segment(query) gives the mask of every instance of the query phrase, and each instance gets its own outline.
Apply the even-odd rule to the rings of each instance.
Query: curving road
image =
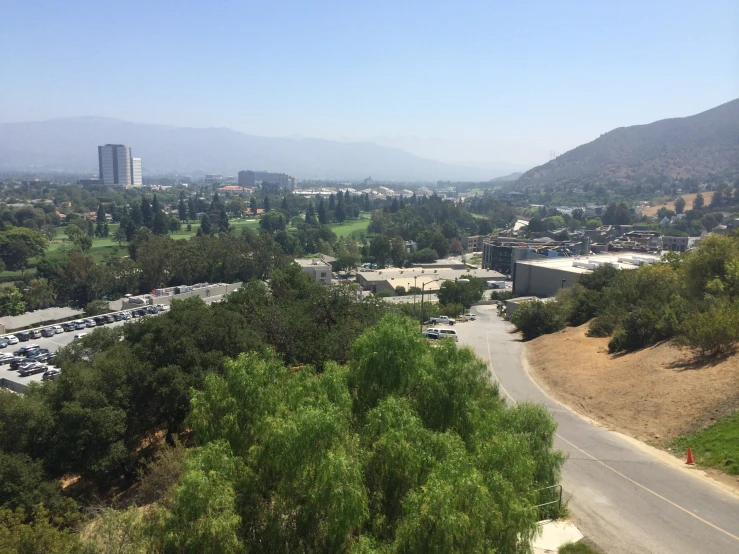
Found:
[[[569,456],[563,470],[563,487],[570,498],[568,507],[582,531],[608,553],[693,553],[718,554],[739,552],[739,497],[716,484],[684,467],[667,455],[625,436],[592,424],[550,398],[530,379],[522,364],[522,345],[510,331],[512,326],[498,317],[495,306],[477,306],[472,311],[478,315],[477,321],[456,325],[460,343],[471,346],[482,359],[488,360],[493,378],[499,381],[502,393],[514,402],[529,400],[546,405],[559,425],[555,445]]]

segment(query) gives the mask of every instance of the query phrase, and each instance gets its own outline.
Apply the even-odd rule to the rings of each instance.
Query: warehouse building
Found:
[[[574,286],[579,280],[582,275],[589,274],[602,265],[609,265],[621,270],[635,269],[646,264],[661,263],[660,257],[643,254],[626,254],[612,253],[600,255],[570,257],[517,261],[513,285],[514,293],[518,296],[530,296],[543,297],[554,296],[560,289]]]
[[[360,271],[357,275],[356,279],[364,291],[369,291],[375,294],[387,291],[394,295],[399,286],[407,294],[412,287],[423,288],[424,292],[437,292],[444,281],[458,279],[465,275],[469,275],[489,281],[505,281],[505,276],[493,270],[441,268],[437,269],[415,268],[395,269],[369,270]]]

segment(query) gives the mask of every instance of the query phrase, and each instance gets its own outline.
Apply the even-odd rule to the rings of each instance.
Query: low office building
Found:
[[[693,248],[701,241],[701,237],[671,236],[663,236],[662,238],[664,250],[667,250],[677,252],[684,252]]]
[[[465,250],[469,252],[478,252],[482,251],[483,243],[485,236],[483,235],[477,235],[475,236],[464,237],[462,241],[462,245]]]
[[[439,268],[437,269],[415,268],[396,269],[364,270],[357,273],[356,279],[364,291],[369,291],[375,294],[387,291],[394,295],[399,286],[407,293],[414,287],[421,289],[426,293],[431,292],[437,292],[444,281],[458,279],[465,275],[469,275],[489,281],[505,281],[505,276],[492,270]]]
[[[600,266],[609,265],[620,270],[635,269],[645,264],[661,263],[660,257],[646,254],[625,254],[613,253],[609,254],[568,258],[564,257],[538,260],[531,260],[517,261],[513,287],[515,294],[519,296],[530,296],[543,297],[554,296],[560,289],[574,286],[583,275],[591,273]]]
[[[313,277],[318,281],[326,285],[330,285],[332,282],[332,266],[327,262],[320,258],[307,258],[303,259],[296,259],[295,261],[302,269]]]

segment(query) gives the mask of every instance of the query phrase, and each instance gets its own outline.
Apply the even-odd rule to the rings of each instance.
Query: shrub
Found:
[[[434,262],[439,258],[438,253],[434,250],[430,248],[424,248],[426,249],[419,250],[415,252],[411,255],[411,261],[414,263],[430,263]]]
[[[608,344],[608,349],[609,353],[613,353],[620,352],[626,350],[627,338],[627,334],[625,330],[618,330],[611,339]]]
[[[586,336],[602,338],[610,336],[614,332],[615,324],[612,318],[604,316],[600,316],[591,323]]]
[[[687,317],[681,328],[678,338],[678,343],[688,347],[702,357],[710,358],[727,354],[733,350],[739,340],[739,311],[736,307],[725,302],[718,302],[705,311],[697,313]]]
[[[578,284],[572,290],[572,295],[569,303],[568,318],[569,323],[574,326],[582,325],[594,317],[598,312],[601,302],[601,294],[594,290],[583,287]]]
[[[406,291],[405,287],[401,286],[397,286],[395,289],[395,291],[396,295],[401,296],[406,295]]]
[[[511,316],[511,321],[522,334],[525,340],[530,340],[542,335],[556,332],[563,329],[565,325],[565,320],[563,312],[558,304],[553,302],[543,302],[536,300],[522,303]]]
[[[94,316],[110,312],[109,303],[104,300],[94,300],[87,304],[84,311],[86,316]]]

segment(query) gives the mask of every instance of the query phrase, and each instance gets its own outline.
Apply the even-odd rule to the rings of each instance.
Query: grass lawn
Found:
[[[739,411],[732,415],[719,420],[712,425],[694,434],[681,437],[671,443],[672,448],[680,453],[686,453],[688,446],[690,446],[697,464],[716,468],[733,475],[739,475]]]
[[[366,233],[370,222],[369,218],[364,219],[352,220],[346,220],[343,224],[333,223],[329,224],[329,226],[338,237],[352,236],[353,238],[358,239],[361,232]]]

